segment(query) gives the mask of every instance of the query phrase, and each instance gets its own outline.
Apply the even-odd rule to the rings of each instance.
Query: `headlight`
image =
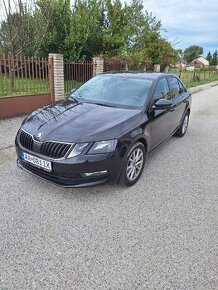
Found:
[[[83,150],[87,147],[88,143],[78,143],[80,144],[76,144],[73,148],[72,150],[67,157],[67,158],[71,158],[77,156],[82,153]]]
[[[113,139],[115,140],[112,140],[96,142],[94,144],[88,152],[88,154],[96,154],[109,153],[114,151],[116,147],[117,143],[117,139]]]

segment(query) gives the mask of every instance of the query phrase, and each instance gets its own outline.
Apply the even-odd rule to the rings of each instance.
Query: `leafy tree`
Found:
[[[51,11],[52,11],[48,25],[47,32],[45,36],[42,40],[40,47],[37,53],[42,56],[46,56],[50,53],[57,53],[66,54],[66,40],[70,32],[70,24],[72,14],[70,4],[70,0],[52,0],[54,1],[46,0],[37,0],[36,5],[35,17],[36,19],[43,15],[46,8],[49,5]]]
[[[49,5],[48,1],[44,11],[41,15],[34,14],[36,7],[34,3],[30,0],[28,2],[20,0],[3,0],[1,8],[5,15],[6,15],[6,19],[3,20],[0,25],[0,43],[2,50],[6,53],[10,53],[16,56],[20,54],[29,55],[33,55],[37,53],[37,49],[41,44],[41,42],[47,31],[51,11]]]
[[[154,37],[148,48],[146,49],[148,56],[151,61],[152,65],[156,64],[160,64],[161,66],[161,70],[163,71],[166,66],[172,64],[170,63],[174,63],[178,58],[178,54],[176,50],[174,49],[173,48],[170,42],[163,38],[160,38]]]
[[[89,59],[97,55],[116,56],[120,56],[127,60],[131,58],[140,65],[145,63],[154,64],[159,63],[164,66],[172,62],[177,54],[170,42],[161,37],[162,24],[150,13],[145,10],[141,0],[133,0],[130,4],[124,3],[120,0],[75,0],[73,5],[71,0],[27,0],[3,0],[7,14],[7,18],[1,23],[0,42],[1,46],[13,54],[19,54],[47,56],[50,52],[63,54],[66,59],[76,60]],[[16,11],[12,11],[10,3],[11,1],[19,3]]]
[[[160,34],[162,27],[161,22],[157,21],[155,17],[153,17],[152,13],[148,13],[147,11],[143,12],[143,6],[140,1],[136,0],[128,7],[128,16],[129,22],[127,27],[128,37],[128,41],[126,45],[125,53],[130,55],[136,62],[141,63],[148,63],[146,64],[152,63],[151,55],[149,55],[149,51],[152,45],[156,40],[160,38]]]
[[[3,0],[0,2],[1,8],[6,18],[1,22],[0,26],[0,41],[1,49],[4,53],[14,55],[12,56],[17,56],[21,54],[26,55],[33,55],[37,54],[38,49],[41,44],[42,40],[46,33],[48,26],[50,11],[49,6],[45,7],[45,11],[41,15],[37,15],[35,12],[36,7],[33,1],[11,0]],[[20,68],[18,62],[9,61],[10,80],[10,84],[11,90],[15,90],[15,74]]]
[[[123,6],[120,0],[116,0],[113,2],[110,0],[106,0],[105,3],[104,7],[105,11],[103,27],[102,35],[103,37],[103,48],[102,53],[111,56],[115,55],[119,55],[124,47],[127,40],[126,31],[124,31],[127,26],[128,22],[127,18],[126,17],[126,12],[127,12]]]
[[[99,54],[110,56],[114,56],[118,55],[129,58],[130,56],[135,58],[140,62],[145,60],[147,56],[145,54],[145,45],[147,45],[150,33],[159,37],[161,27],[161,23],[150,13],[144,12],[142,3],[138,0],[133,0],[130,5],[124,4],[119,0],[114,1],[110,0],[102,1],[104,0],[77,0],[74,5],[72,15],[70,29],[70,34],[67,40],[67,44],[69,47],[69,55],[66,57],[73,59],[89,58]]]
[[[179,59],[183,59],[184,57],[184,53],[182,49],[177,49],[177,51]]]
[[[210,65],[214,65],[214,66],[218,64],[218,54],[217,49],[213,54],[212,59],[211,57]]]
[[[211,52],[209,51],[206,57],[206,58],[209,62],[210,64],[212,57]]]
[[[66,53],[66,57],[72,59],[78,60],[79,59],[89,59],[96,55],[100,54],[102,51],[102,36],[103,16],[104,18],[102,2],[98,0],[86,0],[88,1],[80,0],[76,0],[72,11],[72,15],[70,23],[70,31],[67,37],[65,42],[67,51]]]
[[[160,64],[162,71],[168,65],[175,62],[178,57],[178,52],[173,48],[171,43],[165,39],[160,36],[162,26],[160,21],[157,21],[155,17],[153,17],[151,13],[146,12],[144,16],[144,20],[143,29],[139,33],[137,38],[135,38],[135,41],[131,51],[133,58],[137,59],[139,63],[144,61],[145,63],[153,65],[156,64]]]
[[[195,59],[196,58],[197,58],[203,54],[203,48],[199,46],[195,45],[193,45],[189,47],[184,50],[184,58],[188,63]]]

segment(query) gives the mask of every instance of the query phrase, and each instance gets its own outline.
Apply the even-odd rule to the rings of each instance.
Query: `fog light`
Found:
[[[108,174],[108,171],[107,170],[95,172],[85,173],[81,174],[86,177],[94,177],[97,176],[95,177],[99,176],[103,176]]]

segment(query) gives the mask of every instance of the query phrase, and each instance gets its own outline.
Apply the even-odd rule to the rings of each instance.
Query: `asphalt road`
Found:
[[[13,146],[14,136],[22,118],[0,121],[0,275],[0,289],[41,289],[74,289],[83,290],[126,289],[130,290],[139,289],[185,289],[207,290],[218,289],[218,214],[217,210],[218,192],[218,88],[217,86],[193,95],[193,106],[188,134],[183,138],[172,138],[149,155],[144,172],[140,180],[134,187],[126,188],[117,185],[113,186],[106,185],[83,189],[63,189],[23,172],[16,167],[15,150]]]

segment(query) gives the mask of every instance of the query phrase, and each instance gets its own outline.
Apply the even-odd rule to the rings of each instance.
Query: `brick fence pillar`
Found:
[[[93,60],[93,76],[95,76],[104,72],[104,59],[100,57],[94,57]]]
[[[53,74],[52,72],[53,78],[53,90],[54,96],[51,98],[56,101],[64,98],[65,95],[64,90],[64,64],[63,55],[59,54],[50,53],[49,56],[49,58],[53,58],[53,62],[52,60],[53,66]]]

